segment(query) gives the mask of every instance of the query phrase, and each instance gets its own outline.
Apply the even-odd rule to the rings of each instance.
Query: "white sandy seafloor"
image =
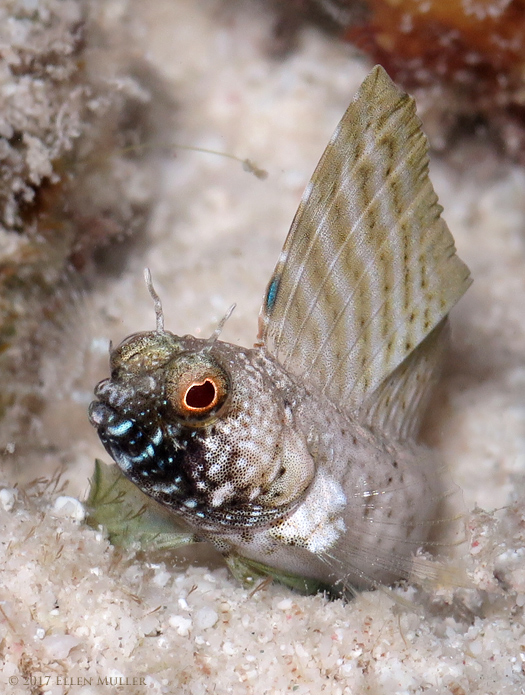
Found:
[[[132,38],[124,41],[121,50],[146,60],[163,78],[177,105],[173,141],[224,151],[252,159],[270,175],[261,182],[233,161],[189,151],[167,158],[158,186],[160,199],[140,254],[131,255],[124,275],[102,279],[91,298],[94,318],[89,366],[71,400],[53,403],[42,424],[68,466],[65,491],[41,483],[23,492],[11,472],[0,495],[1,555],[0,596],[0,690],[7,693],[108,693],[120,682],[124,693],[342,694],[513,695],[525,692],[525,274],[525,171],[509,163],[498,163],[489,151],[462,144],[447,158],[432,161],[432,176],[460,254],[471,269],[476,282],[452,314],[454,345],[438,403],[433,409],[429,434],[462,489],[470,516],[471,540],[463,555],[474,589],[454,591],[448,587],[421,596],[410,586],[402,598],[411,608],[381,592],[363,593],[350,603],[300,596],[273,584],[251,595],[216,565],[176,566],[166,557],[125,555],[109,545],[103,534],[84,526],[81,500],[96,456],[109,460],[84,416],[93,385],[106,374],[107,346],[134,331],[154,328],[154,311],[142,281],[142,268],[148,264],[164,303],[167,328],[181,334],[208,335],[233,301],[238,305],[222,337],[247,345],[254,341],[259,302],[302,191],[335,126],[369,67],[352,49],[310,29],[300,34],[297,48],[285,58],[271,58],[271,20],[257,3],[195,0],[157,0],[153,2],[106,2],[99,18],[104,31],[118,38],[120,27],[131,22]],[[24,478],[51,474],[33,465]]]

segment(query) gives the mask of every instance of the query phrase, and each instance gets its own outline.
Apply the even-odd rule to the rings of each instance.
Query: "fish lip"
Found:
[[[126,417],[133,420],[132,414],[133,410],[133,401],[137,398],[136,393],[137,389],[135,389],[126,384],[110,378],[106,378],[99,382],[94,390],[95,400],[90,404],[89,411],[91,411],[93,404],[99,402],[105,405],[120,417]]]
[[[106,378],[98,382],[94,389],[94,393],[97,397],[101,390],[110,380],[109,378]]]
[[[124,418],[124,416],[114,407],[105,401],[101,400],[93,400],[88,407],[88,417],[91,424],[98,430],[105,429],[111,424],[111,420],[115,420],[119,418]]]
[[[96,385],[94,389],[94,394],[96,398],[99,401],[108,403],[110,399],[111,395],[115,390],[115,385],[110,378],[105,378]]]
[[[118,424],[127,421],[136,425],[133,421],[107,402],[99,400],[93,400],[88,407],[88,416],[90,423],[96,430],[104,446],[110,455],[114,458],[111,444],[115,444],[119,438],[108,434],[108,430],[112,427],[118,426]],[[110,446],[111,450],[107,448]]]
[[[94,400],[89,404],[88,411],[88,417],[91,425],[98,429],[103,426],[104,422],[103,413],[106,414],[108,409],[111,409],[108,405],[99,400]]]

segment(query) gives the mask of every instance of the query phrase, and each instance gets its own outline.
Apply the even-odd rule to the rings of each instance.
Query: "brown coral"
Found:
[[[383,65],[392,78],[409,91],[419,90],[418,100],[439,117],[442,131],[454,130],[458,124],[464,124],[471,131],[481,124],[487,127],[506,153],[525,162],[525,0],[296,0],[287,7],[285,17],[289,28],[293,16],[296,26],[305,15],[317,22],[319,10],[323,10],[342,37],[353,43],[375,62]],[[285,10],[279,9],[281,18]]]

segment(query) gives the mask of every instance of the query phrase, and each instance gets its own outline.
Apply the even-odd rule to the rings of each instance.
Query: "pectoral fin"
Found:
[[[86,505],[88,509],[88,523],[95,528],[102,526],[106,529],[111,543],[125,547],[137,544],[143,548],[151,550],[173,549],[196,542],[194,534],[181,528],[176,519],[143,493],[121,473],[116,465],[108,465],[97,459],[93,476],[90,482],[90,490]]]

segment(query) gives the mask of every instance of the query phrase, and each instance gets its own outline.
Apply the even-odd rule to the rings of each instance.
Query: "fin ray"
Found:
[[[425,406],[437,381],[441,368],[445,348],[448,343],[449,333],[448,319],[444,319],[387,379],[383,381],[379,388],[366,399],[359,412],[359,421],[371,429],[392,437],[401,442],[416,438],[418,434],[425,411]]]
[[[302,378],[308,387],[321,391],[336,404],[353,414],[443,319],[470,284],[468,269],[456,255],[453,238],[441,217],[441,207],[428,177],[427,143],[415,111],[414,100],[399,90],[379,65],[367,77],[334,134],[304,194],[261,308],[259,337],[270,351],[289,371]]]

